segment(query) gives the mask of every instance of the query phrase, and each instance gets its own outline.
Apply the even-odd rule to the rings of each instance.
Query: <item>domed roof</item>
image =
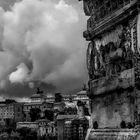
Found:
[[[88,93],[87,92],[86,90],[82,90],[77,93],[79,95],[83,95],[84,93],[84,95]]]
[[[40,94],[34,94],[30,97],[33,98],[41,98],[43,96]]]

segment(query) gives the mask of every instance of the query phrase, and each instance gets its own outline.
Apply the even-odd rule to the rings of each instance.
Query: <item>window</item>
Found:
[[[18,107],[17,112],[20,112],[20,107]]]

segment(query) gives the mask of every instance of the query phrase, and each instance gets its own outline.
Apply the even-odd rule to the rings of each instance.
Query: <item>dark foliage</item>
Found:
[[[49,110],[46,110],[44,111],[45,117],[46,118],[51,121],[55,120],[54,119],[54,115],[53,111]]]
[[[82,101],[78,100],[77,102],[77,106],[84,106],[85,105]]]
[[[6,104],[15,103],[16,103],[16,101],[12,99],[6,99],[5,102]]]
[[[39,119],[40,117],[41,110],[38,108],[34,108],[30,109],[29,115],[30,113],[31,121],[33,122]]]
[[[133,128],[133,126],[131,122],[128,123],[128,127],[129,129]]]
[[[23,127],[24,128],[17,129],[17,132],[20,134],[21,140],[37,140],[37,132],[33,131],[29,128]]]
[[[61,93],[55,93],[55,102],[61,102],[62,101],[62,97]]]
[[[98,129],[98,124],[96,120],[93,124],[93,128],[95,129]]]
[[[126,128],[126,124],[125,121],[122,121],[120,124],[121,129],[122,128]]]

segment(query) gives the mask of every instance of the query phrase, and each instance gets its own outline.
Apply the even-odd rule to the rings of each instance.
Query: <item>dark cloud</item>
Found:
[[[51,93],[53,93],[56,89],[53,85],[39,82],[37,81],[34,82],[34,88],[30,88],[28,84],[27,83],[23,84],[11,84],[11,83],[7,81],[6,83],[6,87],[1,89],[0,90],[1,95],[4,95],[8,97],[8,96],[11,97],[29,97],[33,94],[36,93],[36,88],[40,87],[44,92],[44,94]]]
[[[7,11],[8,9],[9,11],[11,7],[17,2],[22,1],[20,0],[0,0],[0,6],[4,8],[3,9]]]

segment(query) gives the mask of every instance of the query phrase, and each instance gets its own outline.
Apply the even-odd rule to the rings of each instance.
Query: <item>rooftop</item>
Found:
[[[73,119],[79,117],[76,115],[58,115],[57,118],[57,120],[68,119]]]
[[[86,95],[87,93],[87,91],[86,90],[82,90],[78,92],[77,95]]]
[[[34,94],[29,98],[42,98],[46,96],[42,94]]]

